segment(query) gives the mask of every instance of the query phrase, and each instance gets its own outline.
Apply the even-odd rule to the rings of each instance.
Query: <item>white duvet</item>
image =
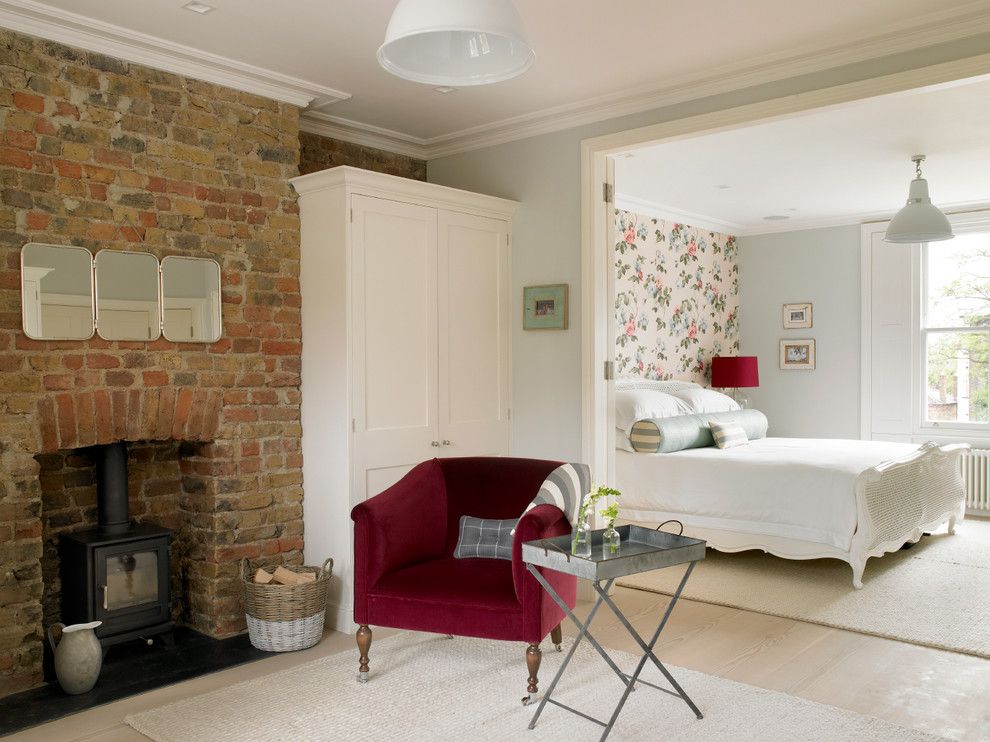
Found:
[[[881,463],[906,456],[919,447],[913,444],[853,440],[766,438],[733,449],[701,448],[665,454],[646,454],[616,450],[616,483],[622,494],[621,508],[624,519],[656,522],[672,515],[691,525],[747,533],[775,536],[831,545],[847,551],[857,524],[855,485],[859,474]]]

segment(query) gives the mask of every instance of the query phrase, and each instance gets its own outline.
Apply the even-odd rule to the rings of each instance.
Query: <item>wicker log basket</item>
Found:
[[[328,558],[321,568],[289,566],[284,567],[296,573],[315,573],[316,577],[314,581],[297,585],[261,584],[253,582],[254,569],[247,559],[242,562],[242,583],[245,609],[250,641],[253,646],[264,651],[276,652],[295,651],[313,646],[320,641],[323,631],[328,588],[332,574],[333,558]]]

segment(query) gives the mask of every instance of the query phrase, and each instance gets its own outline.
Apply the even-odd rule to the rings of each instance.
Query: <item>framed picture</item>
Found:
[[[812,303],[783,304],[783,325],[784,329],[791,329],[810,328],[813,326],[812,313]]]
[[[524,330],[564,330],[568,328],[568,284],[556,284],[554,285],[531,286],[524,288],[524,319],[523,326]]]
[[[780,341],[780,368],[786,370],[813,370],[816,365],[816,341],[812,339],[800,339],[794,340],[786,339]]]

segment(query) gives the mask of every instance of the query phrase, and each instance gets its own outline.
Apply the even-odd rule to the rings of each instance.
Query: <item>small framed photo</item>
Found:
[[[532,286],[524,288],[524,330],[566,330],[568,326],[568,284],[556,284],[554,285]]]
[[[812,303],[807,303],[783,304],[783,329],[793,329],[810,328],[813,326],[812,313]]]
[[[780,341],[780,368],[786,370],[811,370],[816,368],[816,341],[812,339],[803,339],[793,340],[787,339]]]

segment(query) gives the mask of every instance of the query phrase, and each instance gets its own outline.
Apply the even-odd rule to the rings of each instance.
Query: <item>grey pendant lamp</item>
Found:
[[[927,180],[922,177],[921,164],[925,159],[925,155],[914,155],[911,159],[915,163],[916,177],[911,181],[907,203],[891,220],[886,231],[885,241],[895,243],[912,243],[931,242],[952,239],[954,235],[948,219],[938,208],[933,205],[930,197]]]

